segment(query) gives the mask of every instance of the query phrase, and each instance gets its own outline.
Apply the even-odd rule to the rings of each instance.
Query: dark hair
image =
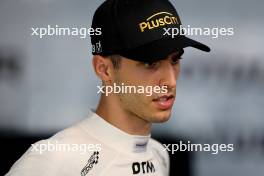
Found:
[[[115,69],[119,69],[121,64],[121,56],[119,55],[113,55],[109,56],[110,59],[113,64],[113,66]]]

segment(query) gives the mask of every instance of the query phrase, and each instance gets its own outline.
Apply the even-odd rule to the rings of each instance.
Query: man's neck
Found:
[[[106,99],[103,95],[100,99],[96,112],[97,114],[109,123],[123,131],[129,134],[134,135],[149,135],[150,133],[151,127],[151,123],[148,122],[135,115],[124,110],[119,106],[117,104],[109,102],[109,99]]]

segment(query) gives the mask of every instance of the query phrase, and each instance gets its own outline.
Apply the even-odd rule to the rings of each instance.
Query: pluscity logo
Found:
[[[176,17],[172,14],[168,12],[158,12],[149,17],[146,21],[139,23],[139,27],[141,32],[145,32],[145,30],[151,30],[158,27],[173,24],[179,24],[178,18]],[[160,16],[160,18],[157,18],[157,16]]]

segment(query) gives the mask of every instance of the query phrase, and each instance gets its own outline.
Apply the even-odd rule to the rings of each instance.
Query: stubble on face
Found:
[[[173,85],[173,80],[168,78],[169,82],[168,92],[166,93],[165,97],[172,96],[171,103],[168,102],[167,98],[165,104],[161,103],[165,100],[160,97],[164,95],[152,93],[152,96],[147,96],[147,93],[118,93],[114,95],[116,97],[115,101],[124,113],[130,116],[141,119],[146,122],[151,123],[155,123],[164,122],[168,120],[171,115],[172,106],[176,97],[176,81]],[[172,64],[172,58],[179,58],[178,54],[172,53],[174,54],[169,55],[167,59],[161,62],[160,69],[157,70],[153,69],[148,69],[141,63],[124,58],[122,60],[120,67],[114,71],[115,73],[112,82],[112,84],[116,83],[116,85],[122,86],[159,86],[163,85],[165,74],[171,74],[168,72],[164,73],[165,67],[169,66],[168,64]],[[173,68],[175,76],[175,81],[177,80],[180,66],[178,62],[174,65],[170,65],[170,69]],[[162,79],[162,83],[160,82]]]
[[[151,96],[147,96],[146,94],[136,93],[117,93],[116,95],[118,98],[120,105],[121,108],[130,116],[134,117],[139,118],[148,123],[159,123],[167,121],[171,115],[171,109],[161,110],[162,109],[157,109],[153,104],[153,99],[160,95],[154,94]],[[122,86],[121,85],[123,82],[123,86],[136,86],[120,80],[117,78],[115,81],[116,85]],[[173,90],[168,90],[168,93],[170,93],[174,95],[175,98],[175,89]]]

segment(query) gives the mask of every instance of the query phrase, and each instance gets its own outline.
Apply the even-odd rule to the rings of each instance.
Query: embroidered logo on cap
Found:
[[[177,17],[172,14],[168,12],[158,12],[147,18],[146,21],[139,23],[139,27],[141,32],[145,32],[147,30],[151,30],[159,27],[162,26],[173,24],[179,24],[179,21]],[[159,17],[159,18],[156,17],[160,16]]]

